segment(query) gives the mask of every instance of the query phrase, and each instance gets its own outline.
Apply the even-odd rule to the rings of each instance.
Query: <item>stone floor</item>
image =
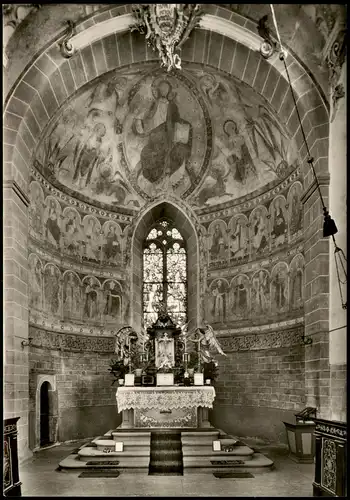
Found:
[[[130,496],[235,496],[260,497],[311,497],[314,471],[314,464],[297,464],[290,459],[285,448],[273,446],[255,446],[256,451],[260,451],[274,461],[275,467],[272,471],[260,474],[255,474],[253,478],[229,479],[219,479],[210,474],[192,474],[185,476],[149,476],[142,473],[135,474],[122,472],[118,478],[79,478],[80,471],[59,472],[56,470],[59,462],[73,450],[80,446],[85,441],[78,441],[73,443],[64,444],[36,452],[32,458],[20,465],[20,479],[22,483],[22,496],[40,496],[44,497],[57,496],[67,497],[74,496],[88,497],[93,496],[121,497]]]

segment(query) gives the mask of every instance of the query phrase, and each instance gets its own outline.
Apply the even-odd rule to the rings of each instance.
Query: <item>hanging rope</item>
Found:
[[[311,166],[323,209],[325,223],[333,223],[335,228],[335,232],[337,232],[335,224],[332,220],[325,205],[317,175],[313,164],[314,160],[309,149],[301,118],[299,112],[296,99],[292,85],[288,69],[285,60],[285,52],[283,49],[280,34],[278,28],[273,5],[271,3],[270,5],[273,21],[279,44],[280,50],[279,58],[283,62],[288,81],[301,130],[308,156],[307,163]],[[331,234],[334,246],[334,254],[336,266],[337,277],[341,300],[343,309],[347,309],[347,302],[344,301],[341,285],[345,285],[347,282],[347,273],[345,265],[347,260],[342,249],[337,246],[334,234]],[[339,265],[341,267],[345,277],[344,281],[340,277]]]

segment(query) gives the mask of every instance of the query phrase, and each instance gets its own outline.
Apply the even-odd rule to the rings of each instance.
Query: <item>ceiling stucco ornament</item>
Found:
[[[6,48],[10,38],[18,27],[27,16],[33,11],[35,11],[41,8],[41,4],[2,4],[3,24],[3,66],[7,68],[8,60],[6,53]]]
[[[273,39],[270,28],[267,25],[268,15],[264,15],[258,22],[257,28],[258,34],[264,39],[260,47],[260,52],[262,56],[266,59],[270,58],[277,50],[277,42]]]
[[[339,83],[335,88],[332,97],[333,110],[331,118],[331,120],[329,121],[333,122],[335,118],[338,108],[339,105],[338,102],[341,98],[345,97],[345,91],[343,83]]]
[[[183,44],[188,38],[191,32],[198,24],[202,15],[199,4],[139,4],[134,7],[134,16],[137,22],[131,26],[131,32],[136,30],[145,35],[148,44],[154,51],[158,51],[159,56],[161,60],[161,66],[166,67],[168,72],[174,68],[181,69],[181,59],[178,52]]]
[[[338,19],[337,20],[330,34],[323,50],[323,59],[327,64],[330,70],[329,80],[331,92],[334,90],[338,83],[342,67],[345,60],[346,52],[346,28],[345,23]]]
[[[72,38],[75,34],[75,25],[72,20],[67,20],[67,22],[68,26],[66,35],[62,41],[60,45],[60,47],[61,53],[63,57],[68,58],[72,57],[76,50],[76,49],[71,40]]]

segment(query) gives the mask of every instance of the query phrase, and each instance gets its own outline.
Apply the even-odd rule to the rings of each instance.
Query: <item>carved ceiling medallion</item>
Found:
[[[199,8],[199,4],[140,4],[134,7],[134,15],[136,19],[136,23],[131,27],[131,32],[136,30],[145,35],[148,44],[154,51],[158,51],[162,67],[166,67],[168,72],[174,68],[181,69],[181,59],[178,52],[183,44],[188,38],[193,28],[197,26],[202,14]]]

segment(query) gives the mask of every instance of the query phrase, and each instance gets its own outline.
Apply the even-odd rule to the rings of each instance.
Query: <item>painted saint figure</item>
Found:
[[[248,291],[244,284],[244,280],[243,276],[239,276],[233,290],[233,298],[232,311],[235,316],[239,317],[243,317],[246,315],[248,307]]]
[[[262,213],[256,217],[253,221],[253,234],[252,243],[254,248],[257,252],[261,252],[266,248],[268,243],[267,236],[267,230],[266,219]]]
[[[64,236],[64,242],[65,248],[68,253],[72,255],[76,255],[78,253],[80,256],[82,251],[81,249],[80,226],[79,217],[77,213],[72,212],[69,217],[66,226],[66,230]]]
[[[44,202],[44,198],[43,193],[40,187],[35,183],[37,182],[32,182],[30,186],[30,195],[31,199],[29,209],[29,214],[30,226],[33,228],[34,232],[41,235],[43,231],[43,224]]]
[[[56,316],[59,312],[60,306],[60,282],[59,284],[60,275],[59,271],[51,265],[46,268],[44,296],[46,300],[47,311]]]
[[[229,142],[233,146],[226,159],[227,163],[234,169],[233,179],[243,185],[247,182],[248,175],[252,174],[257,178],[257,172],[254,163],[247,146],[243,135],[239,134],[239,130],[237,124],[232,120],[227,120],[224,124],[223,128]]]
[[[114,131],[118,135],[122,133],[122,124],[120,120],[116,115],[116,113],[120,107],[120,100],[118,91],[122,91],[125,87],[127,83],[127,79],[122,77],[115,76],[108,81],[100,80],[94,89],[90,97],[88,104],[89,109],[88,118],[94,125],[97,122],[112,122]]]
[[[258,272],[253,278],[253,289],[255,296],[255,310],[257,314],[262,314],[268,311],[268,287],[267,274],[263,271]]]
[[[73,182],[81,189],[89,185],[91,180],[92,174],[96,166],[104,160],[104,156],[101,152],[102,139],[106,133],[106,129],[105,125],[101,123],[97,123],[85,142],[82,140],[77,142],[74,153],[73,163],[75,167],[75,171],[73,177]]]
[[[85,293],[84,316],[90,319],[95,319],[98,313],[98,298],[97,291],[95,288],[94,281],[91,277],[87,286],[86,285]]]
[[[287,304],[286,283],[286,278],[282,271],[278,271],[274,279],[273,285],[274,285],[275,305],[277,312],[284,309],[285,308]]]
[[[63,300],[65,316],[66,315],[69,317],[80,317],[80,294],[81,292],[79,283],[74,279],[74,275],[70,273],[67,278],[65,283],[64,292],[64,296]]]
[[[115,263],[117,263],[121,253],[121,246],[119,240],[119,231],[117,226],[112,227],[114,226],[110,225],[107,236],[105,238],[105,243],[103,247],[104,256],[106,260]]]
[[[225,243],[223,230],[220,226],[219,224],[215,224],[214,232],[212,238],[212,244],[210,250],[211,259],[212,261],[217,260],[224,260],[225,258]]]
[[[160,182],[165,177],[169,177],[177,171],[180,167],[184,166],[191,179],[192,173],[187,164],[187,160],[191,157],[191,124],[187,121],[181,118],[178,107],[175,101],[175,94],[169,81],[163,80],[158,83],[156,88],[151,90],[154,92],[155,99],[151,107],[143,119],[139,118],[135,118],[133,126],[133,130],[134,134],[140,137],[148,137],[148,141],[141,151],[139,169],[137,176],[142,174],[146,180],[152,183]]]
[[[212,315],[215,321],[222,322],[224,321],[226,311],[225,296],[226,291],[223,282],[219,279],[216,284],[216,285],[212,290],[212,295],[214,299],[213,302]]]
[[[109,288],[105,294],[105,305],[103,313],[106,316],[111,316],[115,318],[120,318],[121,309],[120,304],[120,296],[113,281],[109,283]]]
[[[242,258],[247,252],[247,245],[248,243],[246,233],[247,230],[246,227],[241,219],[236,219],[235,229],[231,232],[230,237],[230,249],[232,258]]]
[[[276,239],[276,244],[282,243],[284,238],[283,237],[287,230],[287,225],[284,214],[282,209],[281,200],[280,198],[276,198],[275,202],[274,213],[274,222],[273,227],[271,233],[272,237]]]
[[[87,226],[85,230],[85,258],[89,260],[99,261],[100,237],[100,233],[97,221],[91,218],[87,220]]]
[[[48,241],[52,244],[57,248],[59,247],[60,243],[61,234],[61,230],[58,221],[58,215],[57,215],[55,202],[51,198],[49,201],[49,207],[48,218],[46,222],[46,234]]]
[[[31,262],[31,271],[30,278],[31,276],[30,286],[31,284],[30,291],[30,306],[37,309],[41,309],[42,297],[42,271],[40,261],[36,259],[35,264]]]
[[[302,207],[298,193],[295,190],[292,196],[291,206],[290,225],[290,234],[294,234],[299,230],[302,228],[303,213],[302,208]]]

